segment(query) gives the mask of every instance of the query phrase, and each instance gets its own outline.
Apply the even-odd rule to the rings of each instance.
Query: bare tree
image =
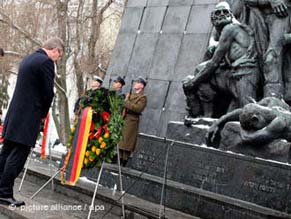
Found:
[[[7,90],[8,79],[11,72],[17,72],[15,69],[21,58],[30,53],[43,44],[41,43],[51,36],[58,36],[63,39],[66,45],[66,50],[63,57],[57,67],[57,74],[55,78],[56,96],[53,103],[53,115],[61,142],[65,143],[67,139],[70,125],[68,95],[68,90],[73,90],[72,86],[76,85],[78,91],[78,95],[82,95],[84,88],[84,79],[97,70],[100,63],[106,68],[109,62],[109,58],[113,47],[113,42],[108,42],[108,40],[115,41],[118,30],[122,12],[120,5],[116,5],[114,0],[94,0],[90,1],[86,0],[22,0],[12,1],[2,1],[0,5],[0,47],[5,45],[5,51],[9,51],[5,59],[6,67],[1,66],[0,76],[4,75],[3,71],[5,71],[5,77],[0,78],[0,86]],[[112,18],[114,25],[110,25],[112,32],[107,31],[108,26],[102,26]],[[67,80],[73,76],[76,79],[75,84]],[[103,32],[116,36],[104,36]]]
[[[57,89],[57,95],[59,116],[54,115],[54,119],[55,121],[59,120],[57,128],[60,139],[62,143],[66,143],[69,135],[70,126],[69,111],[68,100],[66,92],[67,91],[66,74],[66,66],[68,55],[67,51],[64,51],[64,54],[58,66],[58,77],[56,77],[56,81],[60,86],[63,90]],[[67,26],[68,4],[69,0],[56,0],[57,18],[57,22],[58,34],[61,39],[65,42],[67,49]]]

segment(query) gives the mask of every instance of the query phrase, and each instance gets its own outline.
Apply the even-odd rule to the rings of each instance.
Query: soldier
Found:
[[[94,75],[92,79],[91,86],[91,90],[95,90],[101,87],[103,83],[103,79],[100,77],[96,75]]]
[[[125,94],[123,94],[122,89],[122,88],[125,84],[125,82],[123,78],[119,76],[113,81],[112,87],[124,100],[125,98]]]
[[[88,96],[92,96],[93,92],[97,89],[98,89],[102,86],[103,82],[103,79],[100,77],[96,75],[95,74],[92,78],[91,83],[91,88],[83,93],[85,94],[83,95],[77,99],[77,101],[75,103],[74,107],[74,111],[75,115],[79,115],[80,111],[80,101]]]
[[[135,150],[136,143],[138,132],[139,123],[139,119],[142,114],[142,112],[145,108],[147,103],[147,98],[144,94],[144,89],[147,83],[146,79],[139,77],[134,80],[134,86],[133,84],[134,94],[127,94],[125,101],[126,114],[125,117],[125,124],[122,131],[123,137],[119,144],[120,157],[122,166],[125,166],[131,153]]]

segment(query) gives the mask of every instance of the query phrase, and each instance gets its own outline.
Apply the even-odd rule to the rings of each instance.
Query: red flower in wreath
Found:
[[[108,112],[104,111],[102,113],[102,118],[105,123],[108,123],[110,119],[110,114]]]
[[[94,136],[97,140],[100,136],[102,132],[102,127],[99,127],[97,131],[94,135]]]
[[[93,120],[90,127],[90,132],[93,132],[95,127]]]
[[[88,140],[92,140],[94,137],[94,133],[90,132],[92,133],[90,133],[88,138],[90,139]]]
[[[103,127],[103,128],[106,134],[108,131],[109,133],[108,126],[106,123]]]

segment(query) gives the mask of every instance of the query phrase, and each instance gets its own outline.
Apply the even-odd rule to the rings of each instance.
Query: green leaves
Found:
[[[116,146],[122,137],[122,130],[124,123],[124,119],[121,114],[122,110],[124,106],[124,102],[123,98],[114,91],[110,91],[104,88],[99,89],[87,91],[85,96],[81,97],[80,102],[80,106],[82,109],[89,106],[94,110],[92,121],[95,124],[91,126],[88,142],[86,150],[86,153],[83,164],[84,164],[83,168],[90,169],[94,167],[100,167],[103,160],[104,161],[112,164],[112,160],[116,154]],[[72,136],[75,134],[71,132]],[[100,129],[102,130],[100,133]],[[98,131],[98,135],[96,134]]]

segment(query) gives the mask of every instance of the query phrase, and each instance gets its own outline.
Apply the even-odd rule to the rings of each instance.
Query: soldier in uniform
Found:
[[[100,77],[96,75],[94,75],[91,83],[91,90],[95,90],[101,87],[103,82],[103,79]]]
[[[122,91],[122,88],[125,84],[125,82],[123,78],[119,76],[113,81],[112,87],[114,91],[115,90],[123,99],[125,99],[125,95]]]
[[[92,78],[91,83],[91,88],[89,90],[85,91],[84,95],[78,98],[76,102],[75,101],[74,110],[75,115],[79,115],[80,111],[80,102],[82,99],[88,97],[86,96],[91,96],[94,92],[95,90],[100,89],[103,83],[103,79],[100,77],[96,75],[95,74]]]
[[[139,121],[142,112],[145,108],[147,103],[147,98],[144,94],[144,89],[147,83],[145,79],[139,76],[134,82],[133,88],[135,93],[126,95],[125,102],[126,113],[125,118],[125,124],[122,131],[123,137],[119,144],[120,157],[122,166],[125,166],[131,153],[135,150],[136,142],[138,133]]]

